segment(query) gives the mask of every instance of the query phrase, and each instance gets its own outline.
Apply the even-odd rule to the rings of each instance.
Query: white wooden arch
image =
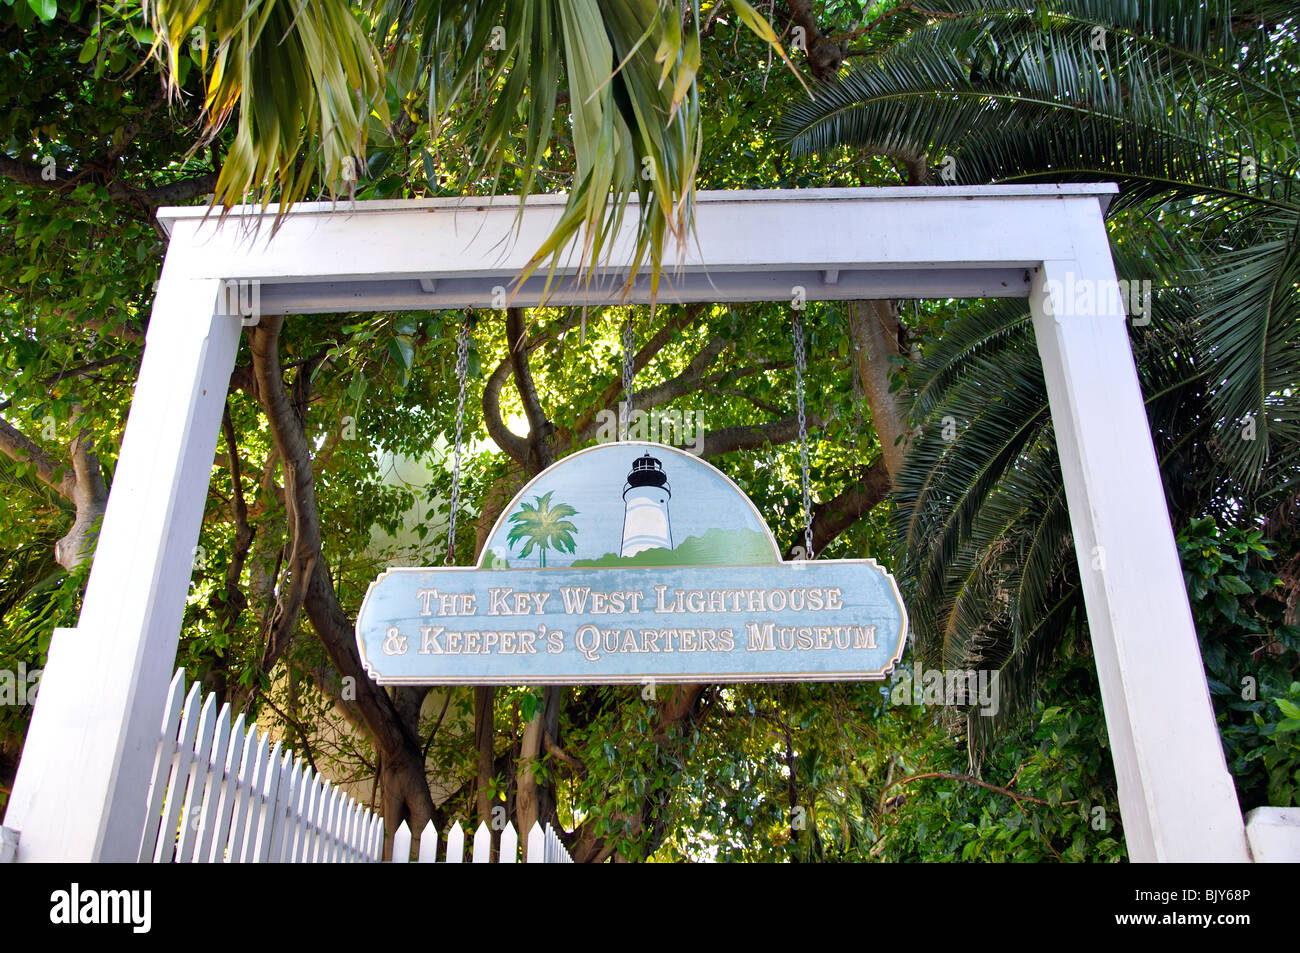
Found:
[[[1118,295],[1098,294],[1093,311],[1080,315],[1061,291],[1088,282],[1103,292],[1117,285],[1102,213],[1116,187],[1107,184],[700,193],[697,206],[697,242],[667,255],[682,268],[664,281],[660,301],[790,300],[795,285],[811,300],[898,297],[1028,296],[1047,383],[1116,771],[1125,836],[1132,860],[1250,860],[1247,832],[1220,744]],[[159,212],[170,237],[135,393],[78,627],[55,632],[4,826],[18,833],[18,860],[127,860],[136,857],[147,804],[143,796],[175,654],[224,403],[241,333],[240,290],[266,314],[493,306],[550,230],[564,206],[562,196],[530,197],[521,213],[517,197],[297,205],[270,238],[274,209],[239,208],[220,222],[194,207]],[[602,303],[622,281],[633,238],[630,224],[615,242],[605,283],[584,288],[562,281],[551,304]],[[521,288],[513,303],[538,303],[540,277]],[[648,300],[648,285],[638,282],[630,300]]]

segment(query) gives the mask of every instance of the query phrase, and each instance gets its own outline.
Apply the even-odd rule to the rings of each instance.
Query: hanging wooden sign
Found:
[[[872,560],[784,561],[768,528],[747,496],[720,471],[689,453],[659,444],[619,441],[575,453],[535,477],[501,514],[476,567],[392,568],[369,586],[357,620],[357,644],[368,673],[380,684],[544,684],[855,680],[884,679],[903,655],[907,616],[893,577]]]

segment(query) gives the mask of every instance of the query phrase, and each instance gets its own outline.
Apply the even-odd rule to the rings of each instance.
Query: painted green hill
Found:
[[[728,565],[772,565],[778,562],[771,543],[763,533],[750,529],[726,530],[716,528],[696,537],[689,537],[673,549],[649,549],[626,558],[613,553],[594,559],[579,559],[570,564],[572,568],[618,567],[662,567]]]

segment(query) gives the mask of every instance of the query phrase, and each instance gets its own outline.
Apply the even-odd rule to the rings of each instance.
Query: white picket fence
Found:
[[[459,823],[454,824],[447,834],[441,858],[438,851],[438,835],[431,821],[426,824],[420,840],[416,863],[442,862],[459,864],[465,860],[465,835]],[[573,863],[572,859],[549,823],[544,829],[534,821],[527,843],[526,861],[530,863]],[[518,836],[512,823],[507,822],[500,833],[498,863],[516,863],[520,858]],[[482,821],[474,833],[470,863],[487,863],[491,861],[492,834]],[[393,855],[394,862],[401,862],[410,857],[411,831],[404,820],[394,835]]]
[[[383,818],[341,791],[252,724],[247,726],[242,713],[232,721],[228,703],[217,710],[215,694],[200,700],[200,683],[193,684],[186,695],[184,672],[178,668],[169,688],[148,797],[148,821],[141,837],[139,860],[149,862],[375,862],[381,858],[384,837]],[[544,830],[535,823],[528,836],[528,862],[571,863],[571,859],[550,824]],[[463,862],[465,835],[458,823],[447,832],[442,862]],[[507,824],[500,835],[499,862],[515,862],[519,839],[512,825]],[[489,862],[491,833],[481,823],[473,839],[472,863]],[[419,862],[437,861],[438,836],[430,821],[420,839]],[[404,820],[394,835],[393,858],[408,859],[412,834]]]

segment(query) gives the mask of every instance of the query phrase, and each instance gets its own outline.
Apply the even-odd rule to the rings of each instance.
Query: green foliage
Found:
[[[886,860],[913,860],[1114,862],[1125,856],[1105,723],[1089,658],[1075,658],[1060,675],[1048,675],[1044,695],[1053,701],[1010,725],[986,759],[978,779],[1013,792],[1020,797],[983,787],[970,780],[923,778],[882,791],[883,811],[881,845],[874,853]],[[970,778],[963,739],[938,736],[920,758],[900,759],[898,769],[913,776],[944,772]]]
[[[964,722],[952,709],[892,704],[889,687],[874,683],[839,685],[732,686],[710,696],[710,717],[721,723],[701,734],[672,795],[672,814],[679,819],[655,859],[712,859],[720,861],[987,861],[1110,862],[1125,858],[1105,723],[1090,657],[1071,653],[1059,668],[1043,676],[1052,702],[1013,720],[976,774],[971,768]]]
[[[654,1],[481,0],[471,3],[430,0],[372,0],[359,4],[330,0],[302,5],[280,0],[160,0],[146,9],[170,83],[183,84],[194,50],[204,79],[204,133],[211,139],[232,123],[235,130],[216,189],[217,200],[228,207],[253,194],[263,205],[277,199],[283,208],[306,197],[312,184],[354,197],[362,169],[381,179],[396,153],[419,162],[430,185],[440,181],[439,154],[461,152],[468,161],[461,190],[498,193],[507,164],[520,195],[533,192],[558,152],[573,158],[565,211],[519,280],[549,259],[554,270],[569,243],[581,241],[583,261],[595,266],[632,207],[638,222],[631,279],[646,265],[657,288],[667,238],[685,241],[692,223],[694,185],[700,154],[700,117],[696,77],[702,59],[698,12],[684,23],[676,7]],[[741,21],[780,51],[773,29],[743,0],[732,0]],[[423,124],[428,149],[412,150],[410,133]],[[382,147],[366,161],[368,139]],[[562,90],[568,94],[568,117],[559,105]]]
[[[345,0],[320,0],[307,4],[275,0],[160,0],[147,6],[148,26],[155,32],[173,89],[178,90],[184,78],[180,64],[196,60],[207,79],[204,102],[208,138],[214,138],[232,119],[235,130],[214,192],[230,206],[254,193],[265,205],[274,197],[288,204],[303,198],[317,177],[333,186],[356,180],[355,157],[364,147],[365,118],[372,111],[387,122],[386,105],[378,95],[380,76],[377,50]]]
[[[1284,624],[1286,605],[1274,567],[1278,553],[1259,531],[1219,527],[1212,517],[1191,522],[1177,535],[1184,573],[1229,770],[1234,775],[1243,811],[1260,805],[1291,806],[1300,803],[1300,710],[1295,709],[1300,690],[1295,678],[1300,670],[1300,626]]]
[[[1300,171],[1293,106],[1300,94],[1300,51],[1292,12],[1272,2],[1124,4],[1107,0],[1074,0],[993,8],[970,0],[945,0],[923,14],[897,5],[866,38],[868,57],[788,110],[779,129],[797,155],[813,152],[828,160],[861,152],[924,166],[930,179],[958,183],[1117,180],[1121,195],[1109,211],[1118,276],[1153,283],[1149,311],[1131,325],[1131,339],[1175,526],[1207,512],[1243,526],[1294,494],[1300,479],[1300,420],[1293,396],[1300,384],[1300,228]],[[895,483],[893,526],[904,593],[913,607],[920,654],[930,664],[1001,669],[1010,701],[997,721],[971,725],[979,746],[1034,697],[1036,672],[1079,632],[1082,599],[1041,366],[1023,302],[962,302],[954,318],[922,343],[923,357],[905,376],[918,436]]]

